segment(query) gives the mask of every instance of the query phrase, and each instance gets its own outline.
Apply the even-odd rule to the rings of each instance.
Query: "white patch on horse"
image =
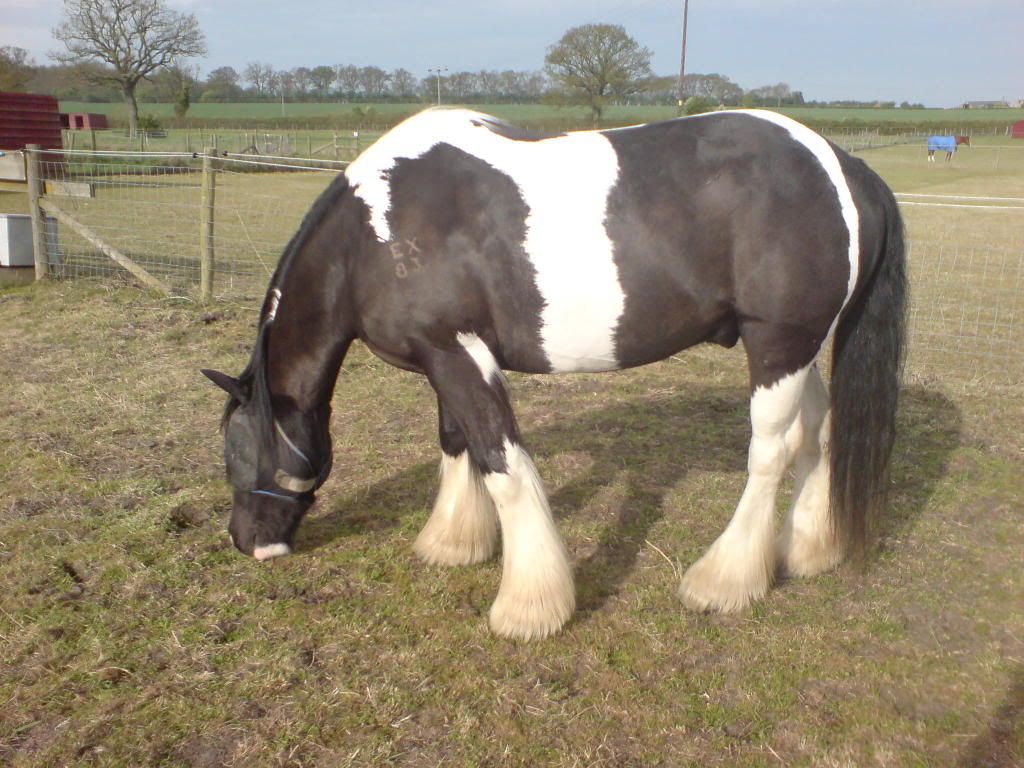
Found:
[[[257,561],[263,561],[277,557],[289,555],[292,550],[286,543],[275,543],[273,544],[254,547],[253,556]]]
[[[619,368],[615,353],[615,332],[626,303],[605,224],[608,197],[619,176],[618,158],[609,140],[599,132],[579,132],[537,141],[518,141],[501,136],[482,123],[495,119],[470,110],[442,109],[424,111],[391,130],[345,170],[355,194],[366,203],[377,239],[384,244],[393,238],[387,219],[392,199],[388,175],[398,159],[420,157],[441,141],[462,150],[507,175],[517,186],[528,208],[524,248],[536,272],[536,284],[544,303],[541,330],[542,346],[553,371],[605,371]]]
[[[272,288],[271,293],[270,304],[265,321],[265,323],[269,324],[275,319],[281,297],[281,291],[277,288]]]
[[[849,240],[848,258],[849,262],[849,273],[846,297],[843,303],[843,308],[848,303],[856,286],[859,272],[860,247],[859,238],[859,214],[837,156],[829,142],[811,129],[792,119],[781,114],[765,110],[734,110],[726,114],[746,114],[775,124],[783,128],[797,141],[805,146],[812,153],[822,166],[836,190],[843,219],[848,230]],[[839,316],[838,312],[829,330],[826,340],[834,332]]]
[[[502,578],[498,594],[490,610],[490,626],[497,635],[526,640],[545,637],[559,630],[571,616],[576,605],[572,572],[565,549],[554,522],[541,481],[529,455],[506,437],[503,443],[507,472],[486,474],[484,482],[496,506],[502,530],[503,552]]]
[[[486,383],[493,384],[496,380],[501,381],[503,375],[496,359],[484,342],[475,333],[459,332],[456,337],[458,342],[472,358],[479,369]]]

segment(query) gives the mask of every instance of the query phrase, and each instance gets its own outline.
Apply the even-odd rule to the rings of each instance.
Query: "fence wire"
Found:
[[[912,374],[940,377],[954,375],[958,381],[1024,382],[1024,213],[1017,198],[958,197],[905,195],[900,198],[907,231],[911,296],[908,370]],[[95,241],[100,240],[139,265],[178,295],[198,295],[203,197],[202,157],[185,154],[100,154],[69,152],[59,156],[49,155],[40,164],[47,183],[46,199],[87,229],[92,239],[62,221],[48,227],[51,272],[64,277],[125,276],[124,272]],[[316,167],[304,160],[222,156],[214,161],[213,249],[215,261],[214,295],[219,298],[258,297],[306,211],[340,169]],[[892,147],[896,163],[908,149]],[[914,207],[914,201],[931,203],[925,207]]]
[[[200,225],[204,207],[202,157],[178,153],[159,155],[97,155],[85,153],[66,153],[61,160],[44,159],[40,164],[47,191],[43,198],[80,224],[78,228],[59,222],[55,242],[49,242],[53,273],[67,277],[124,275],[124,271],[95,242],[100,240],[147,271],[177,294],[195,293],[200,277],[203,235]],[[340,171],[340,166],[323,169],[322,164],[290,159],[287,163],[221,156],[212,161],[214,294],[221,298],[259,293],[274,269],[279,256],[313,201]]]

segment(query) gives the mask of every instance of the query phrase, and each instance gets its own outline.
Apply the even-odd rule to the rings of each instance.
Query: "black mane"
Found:
[[[260,312],[258,335],[250,359],[238,379],[241,390],[248,392],[258,431],[267,436],[274,421],[267,374],[267,357],[271,324],[266,319],[272,305],[272,297],[292,264],[302,251],[325,217],[349,189],[348,179],[342,171],[318,197],[304,217],[298,229],[286,245],[271,279]],[[242,403],[232,394],[225,405],[221,423],[222,429],[226,426],[232,414]]]

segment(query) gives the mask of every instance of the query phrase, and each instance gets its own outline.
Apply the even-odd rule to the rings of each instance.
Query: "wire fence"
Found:
[[[309,207],[344,164],[230,154],[207,160],[208,172],[203,174],[203,156],[180,153],[159,154],[67,152],[41,160],[49,212],[60,211],[57,226],[47,227],[51,273],[62,277],[125,276],[124,266],[114,255],[131,261],[176,295],[197,296],[202,275],[204,247],[210,250],[214,266],[213,295],[221,300],[260,296],[279,257]],[[909,372],[914,375],[1017,384],[1024,380],[1024,198],[976,195],[906,194],[899,196],[907,228],[911,287]],[[893,148],[896,163],[903,148]]]
[[[204,174],[204,156],[184,153],[151,154],[66,152],[59,158],[40,161],[48,212],[59,217],[57,241],[49,243],[53,273],[66,277],[124,275],[123,263],[114,259],[111,250],[152,276],[171,293],[194,294],[201,281],[204,255],[210,256],[213,294],[221,298],[259,293],[273,272],[280,254],[311,204],[343,167],[343,163],[229,155],[208,159]]]

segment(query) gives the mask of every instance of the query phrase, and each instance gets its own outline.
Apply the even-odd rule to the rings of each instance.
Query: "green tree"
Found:
[[[545,60],[545,72],[568,100],[584,104],[590,108],[594,123],[599,122],[604,108],[610,99],[621,98],[643,90],[651,76],[650,61],[652,53],[629,36],[621,25],[599,24],[587,24],[569,29],[558,42],[549,48]]]
[[[183,81],[178,95],[174,104],[174,112],[177,118],[183,118],[187,113],[190,107],[190,85],[187,81]]]
[[[718,107],[717,102],[712,99],[705,96],[691,96],[685,101],[683,109],[685,115],[694,115],[713,111]]]
[[[0,91],[23,91],[33,73],[33,67],[28,51],[20,47],[7,45],[0,47]]]
[[[131,134],[135,133],[138,126],[138,108],[135,92],[140,81],[169,66],[179,57],[199,56],[206,52],[205,39],[194,15],[178,13],[168,8],[162,0],[65,0],[63,21],[60,26],[53,30],[53,36],[65,45],[67,52],[54,55],[57,60],[66,64],[97,62],[107,66],[93,70],[95,79],[118,84],[128,111]]]

